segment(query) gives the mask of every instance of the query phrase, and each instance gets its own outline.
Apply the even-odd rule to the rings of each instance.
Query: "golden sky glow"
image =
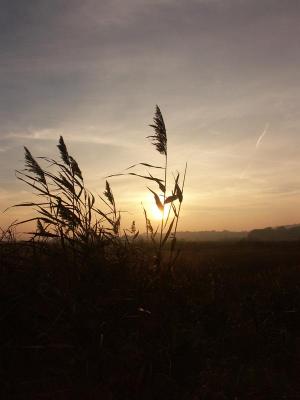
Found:
[[[152,133],[148,125],[152,120],[155,104],[160,105],[167,126],[170,171],[183,171],[186,160],[188,167],[185,196],[179,230],[196,230],[225,229],[238,230],[300,222],[300,113],[299,109],[300,53],[300,1],[261,0],[246,1],[234,0],[166,0],[42,1],[3,1],[0,19],[0,88],[0,206],[2,210],[17,202],[31,199],[31,193],[14,177],[14,170],[23,167],[23,144],[36,156],[55,156],[59,136],[63,135],[71,154],[78,160],[88,187],[95,193],[103,193],[106,175],[123,171],[130,165],[141,161],[162,165],[163,159],[145,137]],[[144,225],[141,203],[146,204],[153,218],[157,218],[154,203],[144,181],[130,177],[117,177],[110,180],[119,208],[126,211],[123,216],[124,228],[134,219],[141,231]],[[28,211],[17,209],[0,215],[0,226],[27,215]]]

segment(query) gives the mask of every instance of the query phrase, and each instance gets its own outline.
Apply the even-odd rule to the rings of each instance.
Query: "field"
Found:
[[[105,258],[96,253],[81,259],[55,245],[11,243],[0,245],[0,319],[0,359],[1,399],[116,399],[120,400],[151,399],[223,400],[228,399],[300,399],[299,375],[300,371],[300,244],[296,242],[286,243],[245,243],[178,243],[181,251],[172,272],[168,270],[158,273],[154,268],[151,253],[145,243],[136,243],[129,251],[112,251],[111,256]]]

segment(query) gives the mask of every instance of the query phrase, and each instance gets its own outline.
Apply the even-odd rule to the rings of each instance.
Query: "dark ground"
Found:
[[[157,277],[143,251],[138,250],[129,256],[119,256],[108,262],[94,255],[85,265],[59,252],[57,248],[35,249],[18,244],[0,245],[0,399],[81,399],[125,400],[180,399],[195,400],[300,399],[300,243],[241,243],[184,243],[172,278],[168,276]]]

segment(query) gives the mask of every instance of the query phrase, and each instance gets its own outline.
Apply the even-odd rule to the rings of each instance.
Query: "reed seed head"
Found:
[[[155,134],[150,136],[147,137],[151,139],[152,139],[152,143],[160,154],[167,155],[167,136],[166,129],[162,114],[160,109],[157,104],[155,114],[153,120],[154,123],[149,125],[150,127],[154,128]]]
[[[60,136],[59,140],[59,144],[57,146],[60,152],[61,157],[63,161],[66,165],[70,166],[70,160],[66,145],[65,144],[64,140],[62,136]]]
[[[46,180],[45,175],[43,170],[34,158],[30,152],[27,147],[24,146],[25,154],[25,162],[26,170],[33,173],[37,176],[37,180],[42,183],[45,184],[46,184]]]

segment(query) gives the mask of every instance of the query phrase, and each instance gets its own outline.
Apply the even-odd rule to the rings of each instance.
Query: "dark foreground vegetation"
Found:
[[[300,399],[299,375],[300,371],[300,243],[235,243],[181,243],[182,251],[172,272],[152,269],[151,253],[145,244],[135,244],[130,251],[106,251],[105,260],[96,253],[81,258],[54,245],[10,243],[0,245],[1,278],[0,283],[0,399],[119,399],[171,399],[205,400],[223,399]]]

